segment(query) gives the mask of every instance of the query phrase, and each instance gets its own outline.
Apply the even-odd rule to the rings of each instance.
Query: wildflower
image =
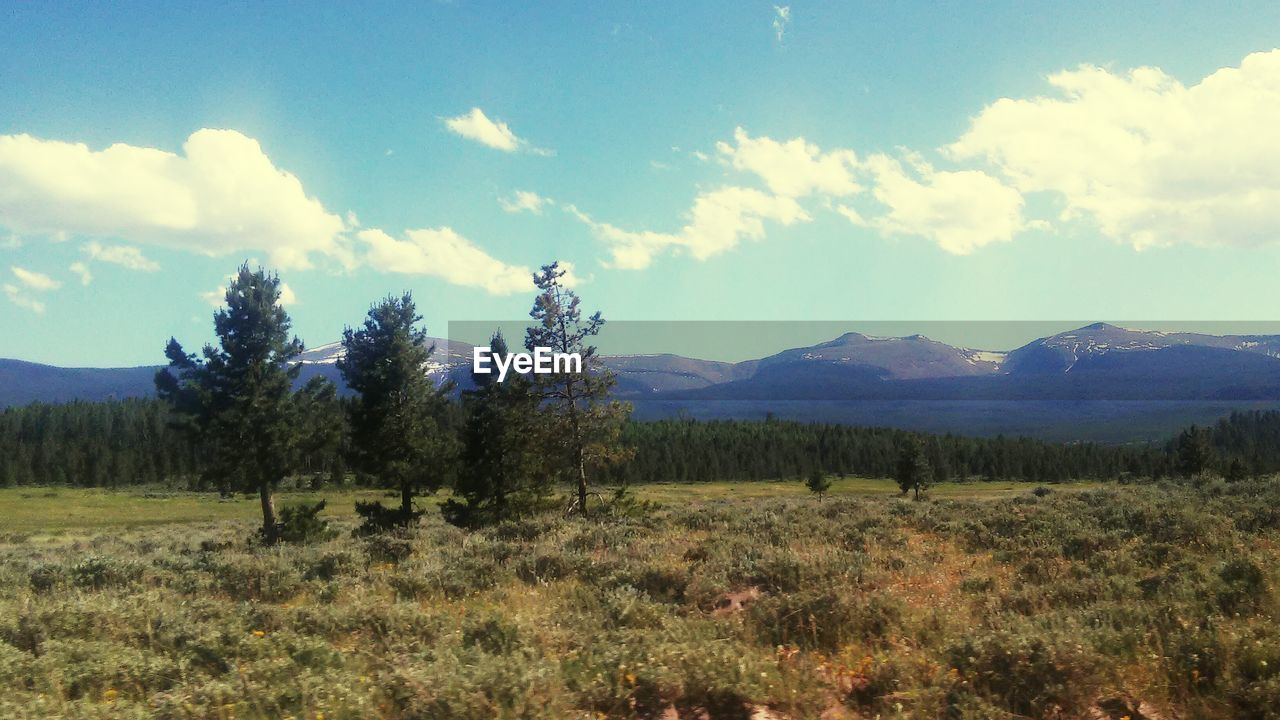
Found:
[[[258,638],[262,638],[265,637],[266,633],[264,630],[256,629],[252,631],[252,635]]]
[[[119,695],[118,690],[112,688],[108,688],[103,694],[103,700],[108,703],[114,703]]]

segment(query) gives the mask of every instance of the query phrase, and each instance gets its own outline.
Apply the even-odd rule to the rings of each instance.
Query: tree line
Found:
[[[1082,479],[1115,479],[1126,473],[1135,476],[1158,476],[1170,472],[1164,448],[1098,445],[1091,443],[1054,443],[1019,437],[976,438],[953,435],[925,435],[907,430],[812,423],[768,419],[761,421],[719,420],[712,421],[666,420],[628,424],[622,440],[635,448],[635,457],[630,463],[608,469],[606,475],[611,482],[776,480],[809,476],[814,470],[831,474],[892,478],[899,464],[903,447],[918,442],[936,483],[952,480],[1019,480],[1053,482]]]

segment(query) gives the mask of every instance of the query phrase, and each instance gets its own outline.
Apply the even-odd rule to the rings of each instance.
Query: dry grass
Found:
[[[12,531],[0,548],[0,688],[2,717],[649,718],[665,717],[884,718],[1087,717],[1107,699],[1178,717],[1267,717],[1280,703],[1280,633],[1274,625],[1280,491],[1273,483],[1205,487],[1119,487],[997,498],[916,502],[858,491],[864,481],[846,481],[839,498],[745,496],[750,492],[791,492],[774,483],[743,489],[737,497],[704,497],[710,486],[645,488],[646,496],[667,501],[644,516],[612,515],[589,521],[546,516],[472,533],[446,526],[432,513],[413,536],[357,540],[345,534],[323,543],[267,549],[248,546],[252,518],[102,528],[68,525],[66,534],[33,541]],[[62,491],[63,504],[82,497],[112,507],[183,508],[194,498],[105,498]],[[328,494],[335,524],[349,530],[348,495]]]

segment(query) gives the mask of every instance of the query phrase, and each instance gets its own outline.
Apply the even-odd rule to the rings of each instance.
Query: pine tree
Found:
[[[599,311],[583,319],[578,296],[563,284],[564,271],[554,263],[542,267],[533,279],[540,292],[529,315],[538,323],[527,330],[525,345],[530,352],[541,346],[555,352],[580,355],[581,373],[567,372],[535,375],[534,380],[554,437],[560,438],[560,464],[576,487],[575,508],[583,515],[587,515],[588,467],[606,465],[630,457],[630,451],[619,442],[620,432],[631,410],[630,405],[609,400],[609,393],[615,382],[613,374],[602,366],[595,347],[590,344],[605,322]]]
[[[542,451],[546,439],[539,415],[539,398],[527,377],[514,373],[508,374],[503,382],[498,382],[495,374],[472,374],[475,390],[464,393],[461,462],[452,493],[460,500],[451,499],[441,508],[445,518],[453,524],[470,527],[497,522],[536,509],[550,492],[551,484],[546,454]],[[509,355],[509,348],[499,331],[490,341],[490,351],[497,358]]]
[[[159,371],[155,379],[158,394],[189,420],[185,427],[197,431],[209,446],[207,471],[216,475],[222,484],[258,493],[263,517],[262,538],[272,544],[280,537],[273,493],[276,486],[295,468],[300,437],[292,388],[301,366],[292,363],[304,349],[300,340],[290,336],[291,320],[280,304],[280,278],[260,268],[252,272],[245,263],[224,293],[227,307],[214,312],[214,326],[220,345],[204,345],[201,358],[187,352],[171,337],[165,352],[170,362],[168,369]],[[116,467],[116,474],[128,471],[122,466]]]
[[[918,438],[912,438],[902,445],[895,473],[895,479],[904,495],[908,492],[914,490],[915,499],[919,499],[922,491],[927,489],[932,482],[933,474],[922,444]]]
[[[334,466],[339,464],[347,432],[345,413],[336,393],[337,389],[333,383],[322,377],[317,376],[310,379],[296,394],[297,411],[302,438],[299,445],[300,461],[300,471],[310,477],[311,487],[316,490],[321,486],[326,476],[331,474]]]
[[[1182,477],[1193,477],[1202,473],[1210,467],[1213,461],[1213,450],[1207,430],[1193,425],[1178,435],[1175,446],[1175,459],[1177,470]]]
[[[389,511],[379,503],[360,504],[357,509],[368,519],[367,529],[412,522],[422,513],[414,511],[413,500],[418,493],[437,490],[446,480],[452,448],[443,424],[450,385],[436,386],[428,375],[428,365],[435,348],[419,324],[422,319],[409,292],[400,297],[389,297],[371,307],[360,329],[347,328],[343,335],[344,356],[336,363],[349,388],[357,394],[349,404],[353,463],[359,472],[373,477],[379,484],[399,489],[401,500],[399,511]]]
[[[820,470],[816,469],[808,476],[806,483],[807,488],[821,501],[832,484],[830,477]]]

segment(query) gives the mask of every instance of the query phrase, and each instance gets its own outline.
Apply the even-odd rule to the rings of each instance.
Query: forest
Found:
[[[1059,444],[1024,438],[975,438],[952,435],[935,436],[885,428],[870,428],[768,419],[764,421],[718,421],[672,420],[627,423],[621,434],[622,444],[635,449],[631,461],[605,469],[601,480],[611,484],[625,483],[776,480],[801,478],[816,470],[839,475],[891,477],[902,445],[912,439],[922,442],[937,480],[1023,480],[1031,482],[1176,476],[1175,438],[1160,446],[1109,446],[1090,443]],[[167,485],[184,489],[204,489],[202,458],[197,440],[174,426],[169,405],[156,399],[129,399],[120,401],[37,404],[0,410],[0,486],[46,485],[106,488],[142,485]],[[1236,412],[1204,430],[1225,476],[1233,459],[1242,463],[1250,476],[1280,471],[1280,411]],[[345,483],[376,484],[376,478],[348,470],[344,449],[350,445],[349,428],[340,423],[341,431],[325,445],[308,450],[294,479],[308,487]],[[450,411],[456,416],[461,408],[455,402]]]

